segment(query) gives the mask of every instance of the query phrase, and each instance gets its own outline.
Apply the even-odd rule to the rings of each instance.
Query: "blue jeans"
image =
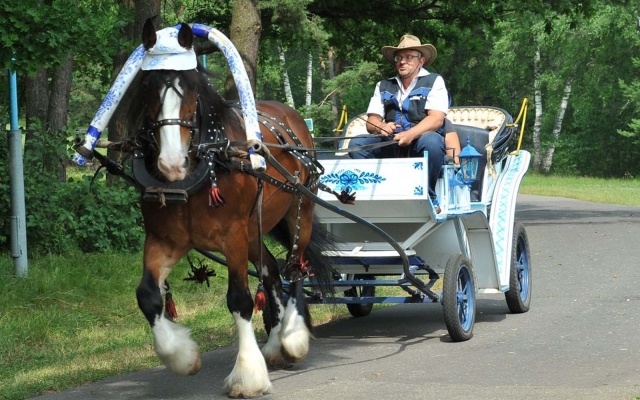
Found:
[[[435,187],[443,164],[446,150],[443,136],[436,132],[428,132],[412,142],[408,147],[410,157],[423,157],[424,151],[428,151],[429,189],[429,194],[432,201],[436,199]],[[406,149],[403,149],[396,143],[390,145],[373,149],[355,151],[349,152],[349,156],[353,159],[388,158],[395,158],[400,157]],[[382,141],[392,141],[392,138],[362,137],[361,138],[351,139],[348,148],[352,148],[375,143]]]

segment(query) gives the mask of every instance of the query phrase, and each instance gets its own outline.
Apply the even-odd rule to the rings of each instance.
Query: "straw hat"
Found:
[[[395,64],[394,57],[396,52],[400,50],[415,50],[420,52],[425,59],[424,67],[428,67],[435,59],[437,55],[436,48],[430,44],[421,44],[420,40],[416,36],[410,35],[403,35],[398,47],[386,46],[382,47],[382,52],[384,56],[391,64]]]

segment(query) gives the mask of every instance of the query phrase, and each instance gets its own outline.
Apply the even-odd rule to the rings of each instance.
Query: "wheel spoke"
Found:
[[[472,295],[471,290],[472,290],[468,275],[466,274],[464,270],[461,270],[458,277],[458,290],[456,294],[458,316],[463,329],[469,329],[468,324],[469,326],[470,314],[470,306],[469,302]]]
[[[523,301],[527,299],[528,293],[528,286],[527,263],[527,256],[526,251],[524,248],[524,244],[520,241],[517,248],[517,256],[516,269],[519,291],[520,297]]]

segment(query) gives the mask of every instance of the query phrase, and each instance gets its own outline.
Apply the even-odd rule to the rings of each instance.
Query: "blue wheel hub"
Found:
[[[463,330],[468,331],[472,328],[473,320],[473,310],[475,309],[474,302],[475,301],[471,279],[469,271],[465,266],[459,270],[456,296],[458,316]]]
[[[521,241],[518,242],[516,267],[519,287],[520,297],[522,301],[526,301],[529,296],[530,285],[530,281],[528,255],[526,252],[525,244]]]

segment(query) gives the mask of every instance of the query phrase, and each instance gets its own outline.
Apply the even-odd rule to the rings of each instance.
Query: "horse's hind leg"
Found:
[[[200,354],[197,345],[190,337],[190,333],[188,329],[167,319],[163,310],[162,292],[161,285],[173,267],[185,252],[167,252],[167,247],[148,236],[145,243],[144,256],[144,269],[142,279],[137,289],[137,298],[139,307],[151,326],[154,338],[154,349],[159,358],[170,370],[179,375],[191,375],[196,373],[200,370],[201,364]]]
[[[284,274],[286,279],[290,282],[289,288],[290,293],[283,319],[281,332],[279,332],[283,355],[290,361],[295,362],[301,361],[309,351],[309,341],[312,336],[312,326],[308,307],[303,290],[303,281],[307,274],[304,254],[311,237],[313,216],[313,205],[308,198],[303,198],[300,210],[292,208],[286,219],[292,242],[296,244],[288,259]],[[298,230],[298,239],[295,241],[295,234]],[[298,212],[300,213],[298,222]],[[295,228],[298,224],[299,229]]]
[[[265,291],[268,303],[269,312],[265,317],[265,324],[269,324],[270,328],[268,340],[266,344],[262,347],[262,353],[268,366],[276,368],[280,368],[288,365],[281,351],[280,333],[282,325],[282,317],[285,311],[285,308],[282,297],[282,284],[280,277],[277,260],[264,244],[255,239],[251,244],[250,251],[250,260],[259,272]],[[259,252],[263,252],[260,259]],[[263,265],[260,265],[261,258]]]
[[[244,244],[239,240],[233,240],[234,246],[233,251],[225,252],[229,271],[227,299],[227,305],[235,320],[239,339],[239,350],[235,365],[231,373],[225,380],[225,388],[228,392],[230,397],[239,398],[257,397],[271,390],[266,363],[257,344],[251,319],[253,312],[253,300],[248,285],[248,244],[246,238]],[[240,229],[230,229],[231,232],[238,232]]]

